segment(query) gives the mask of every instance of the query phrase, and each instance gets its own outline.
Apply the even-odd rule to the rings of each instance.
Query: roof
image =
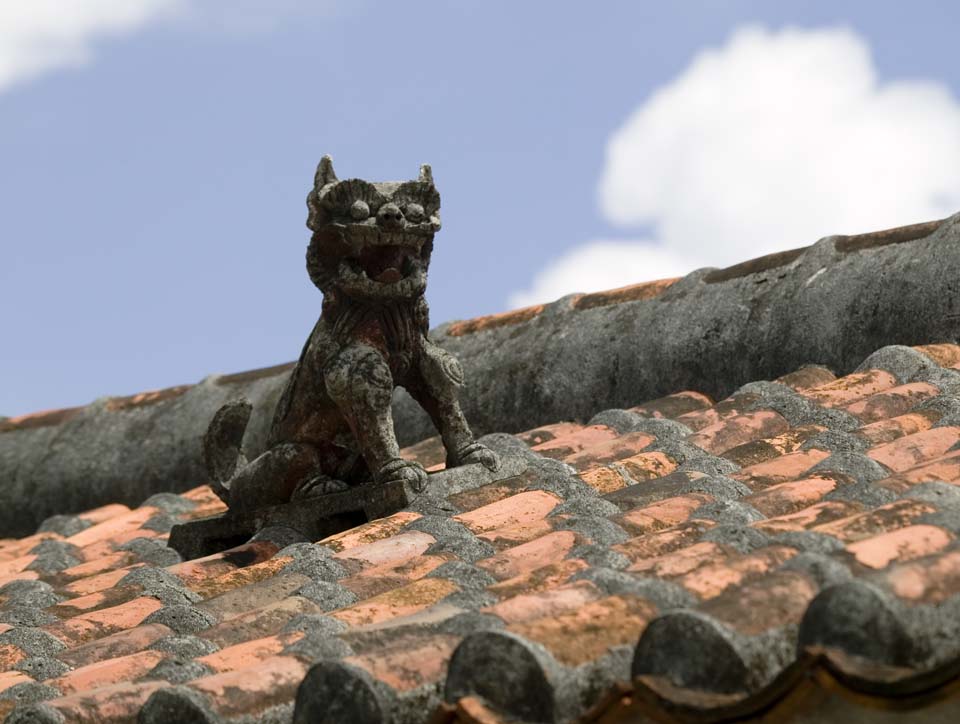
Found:
[[[960,277],[960,216],[857,236],[829,236],[806,248],[765,256],[725,269],[699,269],[678,280],[662,280],[599,293],[568,296],[552,303],[463,322],[442,324],[430,331],[431,339],[461,359],[468,383],[461,393],[462,408],[475,431],[516,433],[563,419],[588,420],[603,409],[627,407],[685,389],[698,390],[719,400],[752,380],[776,378],[809,363],[825,364],[839,374],[847,374],[876,349],[893,344],[917,345],[960,340],[960,311],[956,307],[956,279]],[[53,513],[76,512],[111,503],[137,505],[154,493],[187,491],[205,478],[200,441],[213,414],[225,401],[243,393],[254,406],[243,447],[252,455],[262,453],[273,408],[289,374],[290,364],[228,375],[211,375],[199,383],[123,397],[106,397],[80,408],[32,414],[0,422],[0,536],[26,536]],[[401,445],[413,444],[434,434],[429,417],[403,393],[395,396],[394,413]]]
[[[561,420],[516,434],[489,434],[484,441],[524,466],[520,475],[416,502],[407,509],[313,543],[293,543],[271,532],[224,552],[186,562],[164,544],[172,525],[223,510],[206,486],[154,496],[135,509],[116,504],[49,520],[33,536],[0,541],[0,712],[11,722],[233,721],[444,722],[568,721],[861,720],[865,711],[953,719],[960,708],[960,546],[960,346],[882,347],[845,377],[811,365],[775,380],[750,383],[718,402],[698,391],[683,391],[623,409],[609,409],[582,423]],[[433,437],[403,451],[436,470],[443,466],[441,446]]]

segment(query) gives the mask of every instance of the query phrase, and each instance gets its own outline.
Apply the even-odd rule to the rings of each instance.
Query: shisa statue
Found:
[[[440,228],[440,198],[429,166],[422,165],[418,179],[402,182],[370,182],[358,179],[337,180],[329,155],[322,157],[307,202],[307,225],[313,232],[306,254],[306,268],[313,283],[323,292],[322,312],[291,374],[274,413],[265,452],[249,462],[241,447],[252,406],[243,399],[227,403],[216,413],[204,438],[204,453],[213,488],[233,510],[250,510],[283,502],[344,491],[357,484],[402,482],[414,491],[422,490],[429,476],[420,464],[401,458],[390,409],[394,388],[402,385],[429,415],[443,438],[447,468],[476,462],[493,471],[500,467],[497,454],[475,440],[458,402],[458,390],[465,381],[460,361],[428,339],[428,306],[424,297],[434,235]]]

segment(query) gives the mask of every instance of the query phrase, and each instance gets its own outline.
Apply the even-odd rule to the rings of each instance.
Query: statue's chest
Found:
[[[375,347],[383,353],[395,378],[405,376],[413,363],[417,348],[418,335],[412,308],[406,305],[380,305],[367,307],[356,306],[340,318],[335,326],[336,335],[342,344],[360,342]]]

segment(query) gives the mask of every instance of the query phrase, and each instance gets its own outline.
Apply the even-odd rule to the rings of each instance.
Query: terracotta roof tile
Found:
[[[0,695],[1,713],[31,706],[57,710],[66,722],[129,721],[176,701],[222,719],[248,721],[290,716],[302,681],[327,649],[341,652],[324,664],[355,692],[367,692],[398,721],[507,721],[525,718],[480,685],[439,704],[452,678],[501,670],[528,677],[524,695],[554,705],[569,695],[574,721],[595,704],[602,711],[698,711],[732,712],[761,696],[776,701],[809,671],[865,682],[889,661],[866,664],[862,648],[825,656],[802,643],[829,624],[821,612],[852,583],[908,606],[888,605],[906,636],[927,636],[922,646],[947,646],[939,616],[960,597],[960,560],[957,549],[960,466],[960,426],[950,425],[954,399],[941,370],[913,378],[878,367],[836,378],[824,368],[810,367],[719,401],[686,390],[605,418],[609,425],[560,422],[517,434],[532,462],[524,473],[451,494],[449,511],[406,510],[314,542],[285,549],[261,539],[203,558],[179,562],[164,547],[169,524],[223,512],[223,504],[203,485],[183,495],[193,509],[108,506],[80,516],[90,525],[68,537],[49,531],[0,543],[0,693],[41,684],[43,703],[19,704]],[[471,669],[460,660],[478,639],[510,646],[509,655],[481,647],[491,664]],[[939,674],[920,658],[899,660],[884,681]],[[435,437],[402,452],[426,465],[443,465],[443,448]],[[917,349],[940,366],[960,366],[960,346],[936,345]],[[187,672],[179,687],[157,677],[170,665]],[[714,668],[715,676],[686,678],[698,657]],[[43,680],[30,674],[35,660],[54,668]],[[633,681],[621,666],[625,650],[634,652]],[[649,649],[661,634],[672,644]]]

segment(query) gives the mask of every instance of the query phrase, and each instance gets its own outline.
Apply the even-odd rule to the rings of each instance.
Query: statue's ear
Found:
[[[433,179],[431,166],[428,164],[422,164],[420,167],[419,178],[418,180],[422,182],[433,184]]]
[[[324,155],[318,165],[315,176],[315,187],[318,189],[327,184],[335,182],[338,180],[333,168],[332,159],[330,155]]]

